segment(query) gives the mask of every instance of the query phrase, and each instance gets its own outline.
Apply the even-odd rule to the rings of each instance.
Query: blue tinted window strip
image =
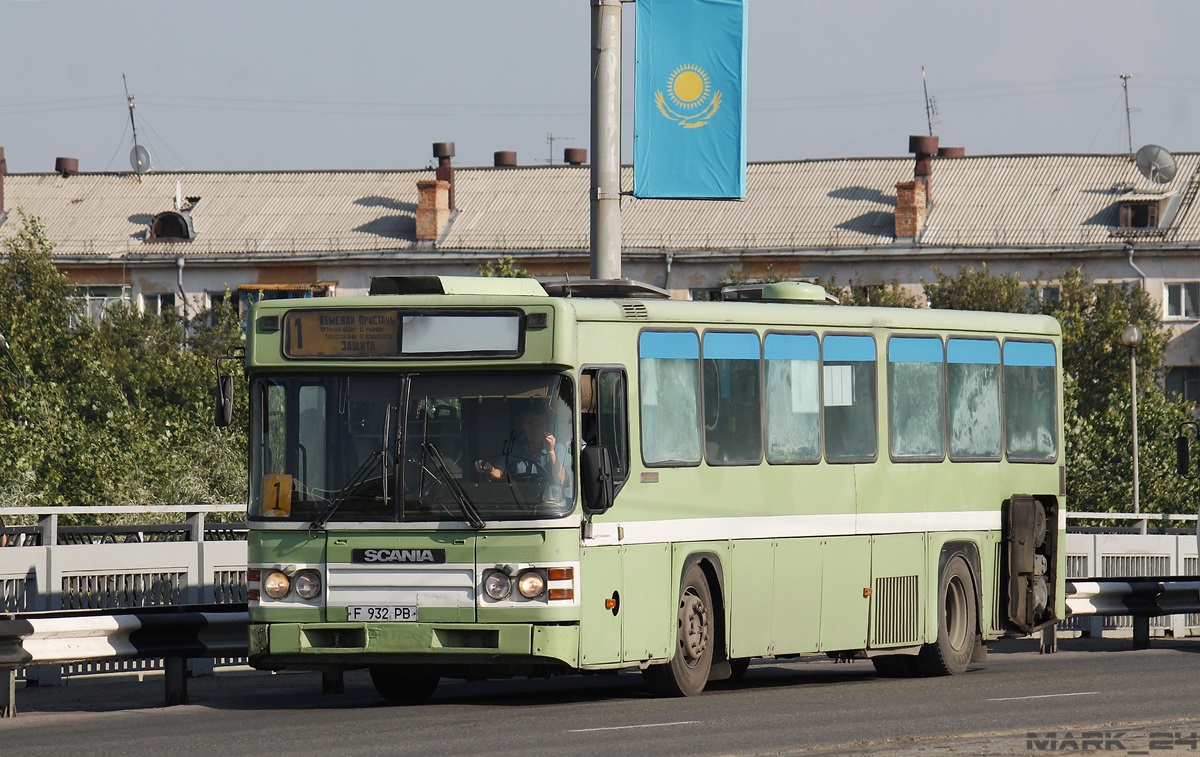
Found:
[[[699,359],[699,341],[697,335],[692,332],[642,332],[639,338],[639,357],[646,359]]]
[[[760,360],[760,354],[758,334],[717,332],[709,332],[704,335],[703,346],[703,354],[705,359],[748,360]]]
[[[1056,365],[1054,345],[1049,343],[1010,341],[1004,344],[1004,361],[1005,365],[1017,367],[1052,367]]]
[[[849,336],[836,335],[824,337],[824,357],[827,362],[873,362],[876,358],[875,344],[872,337],[864,336]]]
[[[814,361],[818,360],[819,354],[817,338],[813,335],[768,334],[764,342],[764,351],[766,360],[801,360]]]
[[[947,362],[958,364],[983,364],[998,365],[1000,361],[1000,352],[999,343],[993,340],[969,339],[949,339],[947,346]]]
[[[888,343],[889,363],[941,363],[943,359],[941,339],[933,338],[915,338],[902,337],[891,339]]]

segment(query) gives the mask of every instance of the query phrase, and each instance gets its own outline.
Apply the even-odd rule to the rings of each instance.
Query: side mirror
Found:
[[[606,446],[596,445],[589,445],[582,450],[581,465],[581,488],[584,512],[591,514],[602,514],[612,507],[614,500],[613,468],[610,450]]]
[[[215,413],[214,422],[217,427],[226,427],[231,424],[233,413],[233,395],[234,387],[232,374],[217,375],[215,399]]]

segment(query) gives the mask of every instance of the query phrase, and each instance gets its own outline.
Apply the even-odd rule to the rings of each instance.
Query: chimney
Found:
[[[927,205],[932,202],[931,179],[933,157],[938,154],[938,137],[932,136],[914,135],[909,137],[909,151],[915,154],[914,180],[924,185],[924,194]]]
[[[66,157],[57,157],[55,164],[55,172],[61,174],[64,178],[79,173],[78,159]]]
[[[7,174],[7,166],[3,147],[0,147],[0,222],[2,222],[5,216],[4,193],[4,178]]]
[[[451,213],[456,209],[455,201],[454,180],[453,168],[450,160],[455,154],[455,144],[451,142],[433,143],[433,156],[439,160],[435,175],[437,180],[448,182],[450,186],[448,197],[448,208]]]
[[[566,148],[564,151],[564,162],[569,165],[578,166],[586,164],[587,160],[587,150],[584,148]]]
[[[496,151],[494,154],[494,167],[517,167],[517,153],[514,151]]]
[[[916,239],[925,221],[927,210],[926,185],[919,181],[915,180],[896,184],[897,196],[894,216],[895,234],[896,239]]]
[[[939,147],[937,153],[937,157],[942,158],[960,158],[965,157],[965,148],[961,147]]]
[[[416,214],[416,240],[421,241],[436,241],[446,226],[450,215],[449,202],[451,182],[436,179],[417,182],[418,194],[418,204]]]

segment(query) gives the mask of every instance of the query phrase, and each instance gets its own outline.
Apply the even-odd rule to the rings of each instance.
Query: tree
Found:
[[[520,278],[532,278],[534,274],[516,265],[515,260],[512,256],[502,256],[494,260],[485,261],[477,269],[479,275],[485,277]]]
[[[127,306],[111,309],[99,324],[77,314],[72,301],[73,289],[53,265],[51,246],[38,219],[23,216],[17,234],[4,240],[5,260],[0,265],[0,327],[6,330],[19,376],[1,375],[0,436],[0,504],[36,506],[103,504],[183,504],[225,502],[245,499],[245,430],[217,430],[212,422],[213,367],[209,357],[185,346],[184,324],[177,318],[136,312]],[[221,340],[213,338],[210,347],[215,350]]]
[[[979,269],[961,266],[957,276],[947,274],[935,267],[935,280],[932,284],[922,280],[925,295],[931,308],[942,309],[1026,313],[1040,312],[1034,285],[1022,283],[1017,275],[993,276],[984,262]]]
[[[1018,275],[992,275],[984,265],[981,269],[961,268],[957,277],[938,272],[936,282],[924,285],[931,307],[1025,313],[1045,313],[1057,318],[1062,329],[1062,358],[1064,373],[1064,433],[1068,497],[1074,510],[1128,512],[1132,503],[1131,384],[1129,349],[1120,342],[1121,331],[1130,323],[1141,328],[1145,339],[1137,349],[1139,404],[1139,474],[1143,512],[1193,512],[1195,508],[1192,486],[1175,474],[1174,441],[1179,424],[1193,417],[1191,404],[1169,398],[1160,386],[1168,335],[1157,317],[1157,307],[1145,291],[1128,284],[1097,284],[1079,267],[1064,271],[1059,278],[1059,300],[1041,303],[1037,300],[1038,282],[1022,282]]]
[[[838,285],[835,274],[824,287],[827,293],[836,297],[841,305],[858,306],[894,307],[918,308],[923,305],[921,297],[906,288],[896,280],[880,284],[863,284],[861,279],[853,280],[845,287]]]

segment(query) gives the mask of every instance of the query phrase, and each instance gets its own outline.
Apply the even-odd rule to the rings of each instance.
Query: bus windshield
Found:
[[[330,522],[466,522],[479,529],[494,520],[523,520],[559,516],[570,512],[574,503],[575,434],[573,388],[570,378],[553,373],[400,375],[365,373],[259,376],[252,383],[251,497],[249,515],[252,520],[298,521],[318,527]]]

